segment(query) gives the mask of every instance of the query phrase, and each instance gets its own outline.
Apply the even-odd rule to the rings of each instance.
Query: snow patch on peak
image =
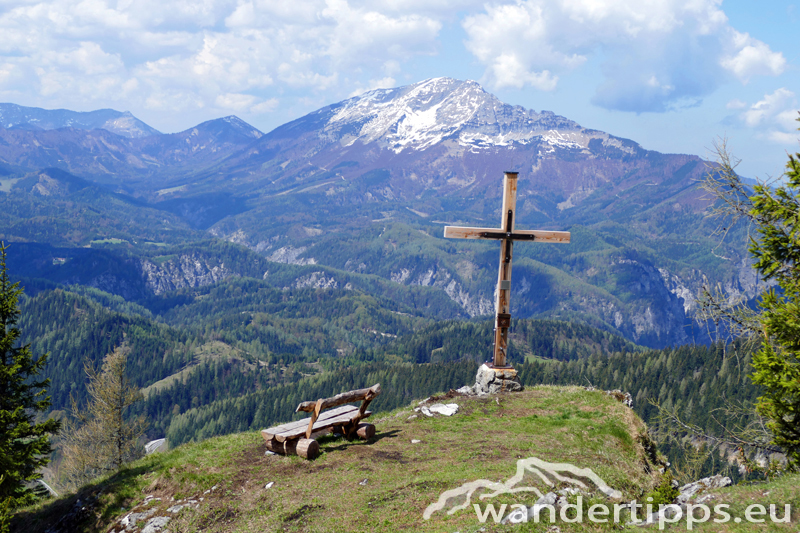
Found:
[[[571,149],[581,149],[585,147],[579,143],[574,141],[574,136],[569,135],[565,135],[556,130],[551,130],[541,136],[542,140],[552,146]]]
[[[447,139],[453,139],[461,146],[478,149],[510,145],[514,143],[526,144],[539,137],[552,146],[574,148],[575,140],[564,140],[562,131],[580,131],[578,124],[549,112],[538,113],[515,106],[504,104],[473,81],[461,81],[448,78],[434,78],[404,87],[373,90],[333,107],[323,135],[338,138],[342,145],[349,146],[357,142],[365,143],[376,142],[397,153],[407,149],[425,150]]]
[[[346,124],[361,124],[357,133],[346,138],[344,144],[349,146],[358,140],[364,143],[382,140],[394,151],[398,153],[407,147],[423,151],[457,132],[468,121],[473,118],[480,108],[489,99],[502,106],[493,96],[488,94],[475,82],[462,82],[448,78],[435,78],[412,85],[395,89],[381,89],[368,92],[361,96],[345,101],[340,109],[329,119],[327,130],[334,130]]]
[[[255,138],[259,138],[264,135],[258,130],[251,125],[234,115],[230,115],[220,119],[243,133],[248,136]]]

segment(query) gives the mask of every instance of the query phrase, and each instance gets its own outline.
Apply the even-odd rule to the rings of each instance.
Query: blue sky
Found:
[[[782,173],[787,151],[798,151],[797,112],[800,107],[800,41],[797,30],[800,14],[797,1],[689,0],[116,0],[0,1],[0,101],[38,107],[89,110],[106,107],[127,110],[164,133],[184,130],[204,120],[234,114],[265,131],[321,107],[372,88],[397,86],[439,76],[476,80],[506,103],[556,112],[589,127],[635,140],[649,149],[707,156],[716,137],[726,136],[744,175],[764,178]]]

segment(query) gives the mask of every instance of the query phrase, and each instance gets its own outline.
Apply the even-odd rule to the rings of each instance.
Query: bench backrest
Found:
[[[351,422],[354,428],[363,417],[369,403],[380,394],[381,390],[380,383],[369,388],[361,389],[342,393],[330,398],[323,399],[319,399],[315,402],[311,401],[306,401],[299,404],[295,412],[311,412],[312,414],[306,434],[306,438],[311,438],[313,426],[319,415],[322,410],[357,401],[363,402],[358,412]]]

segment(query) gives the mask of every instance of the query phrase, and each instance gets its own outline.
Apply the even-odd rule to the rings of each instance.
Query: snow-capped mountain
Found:
[[[550,111],[536,111],[503,103],[475,82],[436,78],[402,87],[376,90],[324,107],[264,134],[234,116],[212,120],[179,133],[126,138],[111,134],[111,123],[129,116],[109,109],[86,113],[39,110],[10,105],[0,106],[0,163],[31,169],[55,166],[80,176],[119,186],[161,199],[220,193],[250,198],[322,195],[340,205],[367,202],[411,201],[424,197],[463,199],[499,196],[498,181],[506,169],[520,171],[520,199],[527,198],[524,210],[553,221],[564,212],[591,204],[602,210],[627,202],[638,207],[663,201],[684,190],[706,170],[702,161],[695,156],[659,154],[642,149],[637,143],[582,126]]]
[[[325,107],[275,129],[214,168],[205,181],[201,172],[194,186],[201,190],[212,183],[217,188],[220,174],[233,178],[227,182],[238,194],[256,189],[283,195],[298,191],[335,197],[350,184],[362,183],[366,201],[413,199],[425,195],[469,197],[501,194],[498,188],[489,186],[497,181],[504,170],[518,170],[525,178],[520,183],[520,194],[535,196],[528,208],[552,216],[579,205],[601,189],[605,195],[630,194],[619,190],[623,179],[657,184],[677,169],[689,164],[684,171],[694,176],[704,169],[698,157],[678,155],[668,156],[644,150],[636,143],[601,131],[588,129],[573,121],[549,111],[536,111],[503,103],[475,82],[438,77],[399,88],[375,90]],[[683,187],[683,179],[672,185]]]
[[[5,113],[0,128],[0,172],[10,191],[0,191],[0,201],[74,202],[82,214],[84,201],[97,206],[97,190],[138,197],[128,203],[170,213],[197,230],[246,246],[275,261],[374,274],[396,282],[437,287],[472,316],[491,311],[492,294],[479,287],[493,287],[497,256],[483,248],[439,242],[442,225],[463,223],[491,227],[498,225],[503,171],[518,170],[517,227],[573,230],[574,246],[536,248],[515,258],[515,274],[521,282],[514,301],[532,313],[585,313],[639,342],[655,345],[685,343],[684,326],[703,275],[746,292],[750,283],[709,253],[701,213],[707,203],[696,183],[708,169],[704,161],[693,155],[665,154],[645,150],[633,141],[586,128],[557,114],[504,104],[475,82],[438,78],[398,88],[377,90],[324,107],[264,134],[233,116],[212,120],[178,133],[127,138],[103,129],[77,129],[68,117],[60,122],[30,115],[17,119]],[[6,232],[19,241],[57,232],[21,223]],[[158,219],[147,241],[172,235],[169,220]],[[76,228],[69,235],[87,233],[68,218],[62,227]],[[131,207],[119,227],[133,224],[135,210]],[[308,272],[317,281],[328,274]],[[99,117],[101,127],[113,117]],[[413,305],[429,306],[424,297]],[[73,178],[48,167],[69,171]],[[87,181],[108,185],[100,189]],[[729,250],[726,257],[742,258]]]
[[[548,111],[539,113],[516,106],[504,104],[473,81],[461,81],[448,78],[435,78],[400,88],[374,90],[331,107],[334,112],[323,131],[327,134],[338,136],[345,147],[357,142],[365,143],[377,142],[398,153],[406,149],[425,150],[445,140],[456,140],[460,146],[484,148],[510,145],[514,143],[526,144],[537,137],[552,145],[574,148],[585,147],[587,135],[581,134],[581,128],[577,123]]]
[[[87,112],[78,112],[64,109],[50,110],[7,103],[0,103],[0,127],[7,129],[50,130],[64,128],[71,128],[84,130],[103,129],[124,137],[133,139],[161,134],[158,131],[136,118],[129,112],[121,112],[111,109],[104,109]]]

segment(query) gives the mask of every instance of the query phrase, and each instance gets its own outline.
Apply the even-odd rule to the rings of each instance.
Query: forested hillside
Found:
[[[96,289],[74,286],[66,290],[35,282],[22,304],[21,328],[35,353],[52,354],[44,375],[51,379],[52,411],[68,410],[71,396],[81,404],[86,396],[84,364],[98,365],[103,356],[122,344],[130,347],[129,371],[134,383],[144,391],[144,400],[133,407],[132,413],[145,415],[150,423],[148,438],[167,437],[171,445],[270,425],[297,417],[293,411],[298,403],[381,382],[384,392],[371,406],[378,411],[394,409],[422,397],[471,384],[478,364],[491,357],[492,323],[488,320],[437,320],[436,307],[424,306],[426,313],[396,304],[390,291],[378,298],[357,288],[275,287],[306,267],[279,264],[265,280],[235,276],[222,283],[177,290],[134,303]],[[609,332],[583,324],[552,320],[514,319],[510,335],[510,355],[525,385],[548,384],[591,386],[603,389],[621,389],[632,394],[636,412],[660,434],[654,401],[713,434],[721,432],[713,414],[728,401],[753,402],[759,392],[748,380],[750,355],[739,347],[693,345],[649,351]],[[682,453],[668,445],[664,448],[673,455]],[[409,290],[396,284],[394,290]]]

